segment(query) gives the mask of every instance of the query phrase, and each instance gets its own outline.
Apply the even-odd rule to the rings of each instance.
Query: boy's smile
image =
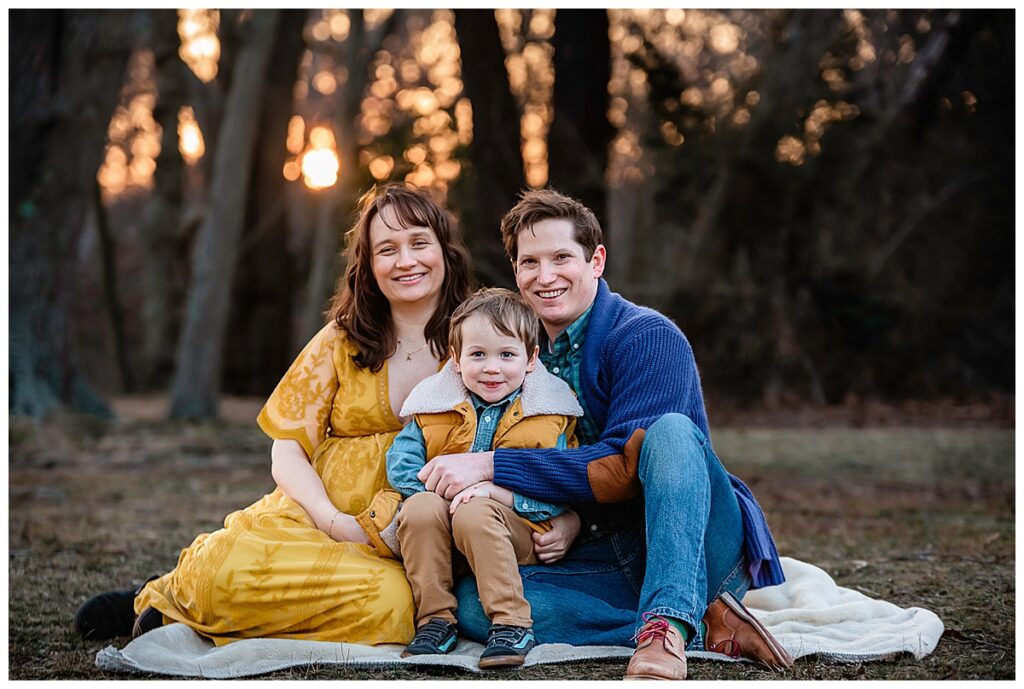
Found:
[[[535,368],[537,351],[527,353],[525,344],[516,336],[505,335],[497,331],[490,319],[481,314],[472,314],[461,325],[462,349],[454,358],[453,364],[468,389],[490,405],[497,402],[520,388],[527,373]]]

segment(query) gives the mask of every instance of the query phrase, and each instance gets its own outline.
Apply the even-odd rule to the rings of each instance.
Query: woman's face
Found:
[[[445,279],[445,267],[442,247],[434,231],[430,227],[414,226],[403,229],[391,206],[386,204],[372,220],[370,226],[370,248],[372,273],[384,297],[393,305],[411,305],[420,303],[436,305]]]

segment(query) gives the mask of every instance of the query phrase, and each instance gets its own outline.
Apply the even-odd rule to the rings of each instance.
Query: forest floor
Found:
[[[800,659],[793,670],[777,675],[750,666],[698,661],[691,664],[689,676],[699,679],[1013,679],[1015,670],[1015,488],[1013,406],[907,406],[741,413],[712,412],[714,445],[725,466],[748,483],[766,512],[781,553],[821,566],[841,585],[904,607],[921,606],[939,614],[946,631],[933,654],[919,661],[907,655],[884,661],[842,666],[811,657]],[[200,532],[217,529],[226,513],[251,503],[274,486],[269,473],[269,441],[253,423],[260,402],[230,399],[222,408],[224,422],[185,425],[160,420],[165,401],[155,397],[118,400],[119,420],[108,422],[71,416],[42,425],[11,417],[9,472],[9,669],[10,679],[126,679],[127,675],[104,673],[95,667],[95,655],[107,642],[80,641],[70,623],[77,607],[93,593],[135,584],[175,566],[177,551]],[[283,679],[472,679],[497,677],[442,670],[391,669],[370,671],[320,665],[281,671],[265,677]],[[530,668],[501,679],[618,679],[625,670],[625,659]]]

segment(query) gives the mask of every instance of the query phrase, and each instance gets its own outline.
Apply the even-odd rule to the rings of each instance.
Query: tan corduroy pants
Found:
[[[481,604],[491,623],[524,627],[532,626],[530,606],[524,596],[518,565],[536,564],[530,525],[509,507],[488,498],[474,498],[457,509],[454,515],[449,515],[450,502],[435,493],[423,492],[406,499],[398,516],[398,534],[407,577],[411,587],[416,608],[416,627],[436,617],[454,623],[457,600],[453,592],[454,574],[464,567],[462,553],[476,577]],[[458,552],[453,552],[453,543]]]

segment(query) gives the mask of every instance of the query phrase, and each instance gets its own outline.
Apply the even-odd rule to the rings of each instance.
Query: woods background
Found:
[[[10,413],[44,417],[61,407],[108,415],[111,394],[170,390],[172,417],[212,418],[222,394],[267,396],[299,349],[318,327],[341,266],[338,254],[357,196],[378,181],[404,179],[434,190],[460,219],[481,284],[513,286],[511,270],[501,250],[496,223],[522,187],[552,185],[595,208],[606,232],[611,288],[671,316],[692,342],[709,397],[745,405],[834,404],[855,399],[984,401],[1014,393],[1014,17],[1012,11],[545,10],[10,10]]]

